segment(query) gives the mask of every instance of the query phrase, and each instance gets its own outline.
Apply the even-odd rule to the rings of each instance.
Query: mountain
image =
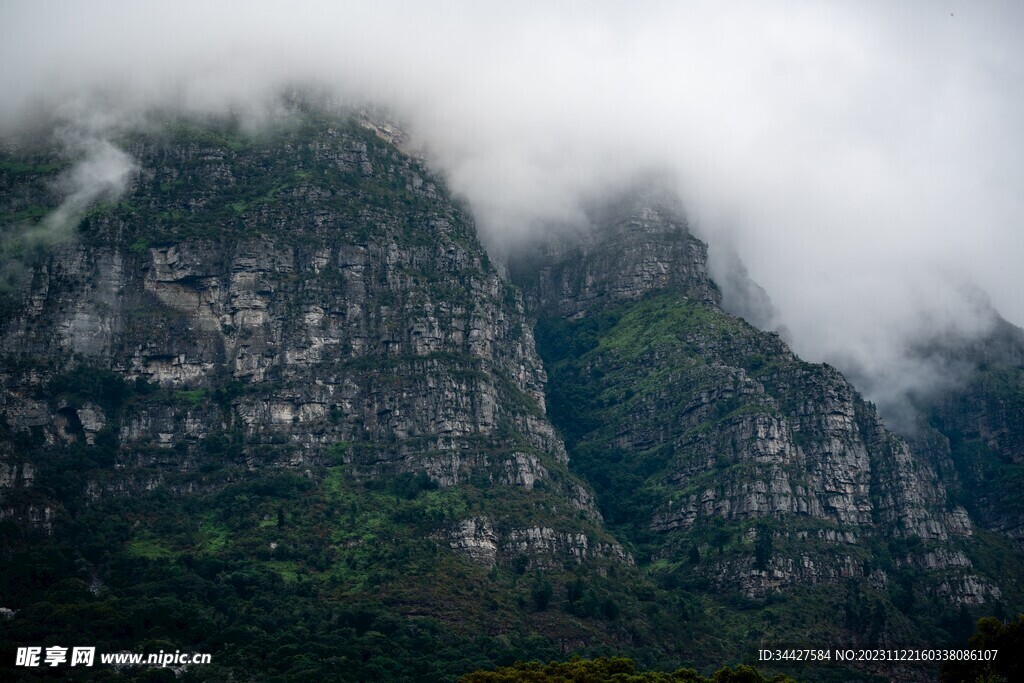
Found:
[[[18,434],[34,429],[44,445],[117,443],[111,454],[123,471],[114,487],[138,492],[159,484],[166,464],[184,474],[202,467],[213,446],[248,469],[338,466],[363,477],[422,473],[442,487],[476,480],[575,520],[568,528],[595,541],[585,548],[564,547],[571,554],[618,557],[618,549],[599,543],[598,518],[586,488],[567,474],[564,449],[544,415],[543,372],[517,292],[497,278],[466,217],[417,163],[378,138],[369,124],[317,127],[310,121],[304,127],[279,133],[272,142],[205,139],[190,131],[135,142],[129,148],[146,170],[124,201],[94,213],[82,224],[82,237],[36,270],[27,286],[30,300],[6,321],[3,349],[17,359],[6,379],[8,427]],[[528,526],[494,538],[534,554]],[[115,397],[91,394],[91,382],[118,384]],[[33,507],[10,516],[31,521]],[[14,464],[7,479],[20,479]]]
[[[952,466],[946,475],[954,491],[978,525],[1021,542],[1024,538],[1024,508],[1019,493],[1024,480],[1024,331],[1004,320],[993,310],[991,328],[979,338],[941,340],[921,349],[922,356],[956,367],[962,380],[946,390],[917,397],[916,406],[922,416],[921,434],[930,436],[935,446]]]
[[[878,645],[966,638],[972,614],[1020,608],[1020,572],[1012,567],[1021,550],[1011,539],[1018,504],[1011,484],[1022,431],[1020,359],[1024,336],[1001,326],[999,358],[962,393],[950,393],[931,405],[932,421],[947,431],[926,428],[908,440],[887,429],[876,410],[835,368],[800,361],[776,334],[764,332],[722,310],[719,289],[708,275],[705,246],[690,233],[683,209],[672,195],[649,181],[590,208],[591,229],[584,238],[555,236],[516,255],[510,270],[538,319],[537,344],[549,373],[547,409],[565,438],[573,469],[595,487],[598,503],[610,528],[659,584],[717,596],[738,594],[755,601],[776,602],[746,637],[771,641],[855,642]]]
[[[138,164],[122,197],[89,207],[69,240],[32,244],[16,236],[43,227],[61,202],[52,189],[78,160],[45,139],[6,148],[0,166],[5,289],[0,326],[0,576],[2,646],[86,643],[107,650],[212,652],[213,664],[180,672],[188,680],[296,680],[439,680],[524,659],[626,653],[647,666],[712,668],[751,659],[757,647],[786,642],[830,646],[958,643],[978,616],[1021,610],[1020,551],[997,510],[1014,510],[1008,492],[967,500],[987,480],[966,453],[984,439],[984,459],[1014,462],[1017,384],[978,380],[995,402],[979,415],[960,406],[976,394],[934,403],[929,437],[911,442],[887,430],[874,409],[835,368],[802,362],[781,339],[727,313],[707,268],[707,246],[692,235],[678,200],[654,178],[591,204],[587,231],[558,230],[510,257],[506,280],[478,240],[471,216],[387,123],[361,113],[341,116],[314,110],[254,133],[229,120],[171,117],[111,140]],[[801,675],[848,678],[852,672],[825,667]],[[146,670],[111,671],[111,680],[146,678]]]
[[[308,116],[281,129],[247,136],[225,122],[170,121],[158,131],[118,139],[142,169],[120,202],[95,207],[81,222],[76,239],[40,254],[8,301],[3,326],[2,512],[8,642],[59,632],[118,650],[138,641],[217,652],[217,675],[250,669],[301,679],[303,669],[343,667],[353,678],[441,676],[504,660],[506,650],[554,656],[558,634],[612,643],[607,618],[579,624],[575,615],[535,609],[551,600],[548,572],[578,581],[595,611],[619,609],[605,597],[615,572],[634,572],[631,559],[604,529],[589,488],[568,471],[563,443],[544,414],[544,373],[518,291],[500,280],[477,239],[471,220],[420,162],[397,149],[368,119]],[[43,150],[4,165],[8,218],[48,212],[46,189],[65,162]],[[503,634],[540,630],[542,644],[513,647]],[[481,639],[489,643],[467,659],[465,645]],[[70,625],[53,611],[75,611]],[[299,655],[297,642],[315,651]]]

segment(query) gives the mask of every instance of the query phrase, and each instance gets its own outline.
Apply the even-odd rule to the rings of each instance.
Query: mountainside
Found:
[[[961,643],[977,616],[1021,610],[1018,504],[1000,478],[1020,465],[1020,359],[989,365],[972,389],[929,407],[936,430],[911,443],[887,430],[875,410],[835,368],[803,362],[779,338],[726,313],[707,269],[707,246],[691,234],[679,201],[653,180],[589,207],[590,231],[558,233],[512,257],[505,282],[478,241],[470,215],[380,121],[311,112],[262,133],[245,133],[229,121],[176,119],[113,140],[138,163],[121,200],[91,207],[70,241],[44,246],[17,241],[16,233],[42,226],[61,201],[50,188],[77,160],[44,143],[6,151],[0,165],[5,288],[0,325],[0,609],[3,646],[86,642],[107,650],[213,652],[213,666],[183,672],[196,679],[305,680],[328,672],[339,680],[438,680],[520,659],[627,653],[647,666],[709,668],[752,659],[755,648],[785,643],[829,646]],[[800,674],[844,680],[852,673],[826,667]],[[109,671],[112,680],[146,675]]]
[[[25,306],[6,320],[2,348],[10,355],[6,420],[13,433],[32,432],[47,445],[113,439],[130,459],[117,485],[142,490],[157,483],[162,472],[146,469],[151,463],[171,463],[179,471],[192,471],[212,443],[235,445],[235,459],[247,466],[341,465],[360,475],[423,473],[443,487],[477,478],[535,497],[568,518],[597,521],[587,490],[566,474],[564,448],[544,416],[543,373],[517,293],[500,281],[476,240],[471,222],[440,192],[425,171],[366,128],[353,125],[284,131],[271,143],[227,139],[227,148],[184,131],[163,139],[141,139],[128,147],[145,169],[125,200],[86,219],[79,243],[65,247],[33,273]],[[75,394],[75,375],[90,371],[110,372],[133,386],[131,401],[103,406]],[[570,550],[570,554],[616,554],[598,544]],[[70,383],[66,390],[39,401],[41,390]],[[15,482],[18,463],[10,462],[6,479]],[[573,521],[573,533],[595,530]],[[509,530],[517,540],[530,528]]]
[[[609,527],[663,585],[677,585],[721,595],[736,591],[752,599],[790,595],[771,617],[782,624],[768,634],[815,623],[826,627],[813,639],[880,644],[961,636],[969,610],[1020,609],[1020,572],[1009,567],[1021,551],[989,522],[977,528],[961,501],[978,511],[1016,509],[1008,494],[969,503],[953,471],[967,467],[956,443],[952,458],[944,436],[934,431],[912,443],[887,430],[874,409],[835,368],[803,362],[775,334],[763,332],[724,312],[703,260],[703,246],[689,233],[682,208],[663,193],[646,188],[613,199],[592,213],[593,231],[586,240],[567,243],[560,238],[521,253],[511,269],[539,318],[537,342],[549,372],[548,412],[565,437],[573,469],[593,485]],[[996,420],[999,426],[973,428],[1015,451],[1011,441],[1022,433],[1015,411],[1021,392],[1005,380],[1000,398],[974,404],[973,418]],[[992,386],[992,371],[979,381]]]
[[[948,343],[929,350],[929,354],[955,364],[965,378],[959,385],[938,394],[920,397],[918,406],[927,425],[921,432],[928,435],[953,466],[946,476],[956,494],[980,526],[1015,539],[1019,544],[1024,538],[1024,505],[1020,493],[1024,478],[1024,331],[1010,324],[993,312],[994,323],[991,330],[981,338],[973,341]]]
[[[604,613],[621,610],[604,588],[612,571],[631,572],[632,559],[604,529],[588,488],[567,471],[565,448],[544,414],[544,374],[518,292],[497,277],[464,211],[450,201],[441,183],[384,138],[371,122],[308,116],[292,126],[253,137],[223,123],[172,122],[161,131],[118,140],[142,168],[121,201],[92,209],[73,241],[41,252],[7,299],[0,346],[4,354],[0,499],[4,528],[4,604],[15,616],[2,624],[9,642],[27,642],[64,622],[53,609],[77,613],[67,632],[120,649],[133,637],[212,650],[229,669],[253,657],[257,670],[295,673],[341,656],[352,679],[465,671],[502,659],[511,639],[539,631],[544,637],[512,651],[553,656],[558,633],[581,641],[613,642]],[[41,150],[3,164],[7,225],[53,207],[48,185],[68,162]],[[544,612],[553,589],[540,570],[577,581],[579,614]],[[435,652],[480,637],[487,642],[472,659]],[[257,634],[218,641],[217,624]],[[311,641],[324,652],[281,651]],[[439,625],[458,624],[454,637]]]

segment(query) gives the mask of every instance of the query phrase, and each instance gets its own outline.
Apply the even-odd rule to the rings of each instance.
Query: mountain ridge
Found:
[[[54,628],[54,608],[91,615],[72,627],[113,647],[148,641],[203,643],[225,661],[211,676],[243,671],[248,657],[265,677],[301,680],[304,671],[334,669],[354,678],[437,679],[527,657],[626,651],[647,664],[713,666],[749,659],[753,646],[803,633],[824,645],[952,642],[964,636],[965,619],[1021,605],[1017,574],[1003,571],[1015,554],[998,534],[976,527],[939,475],[959,466],[940,445],[924,453],[885,429],[876,412],[835,368],[801,362],[780,339],[727,314],[708,270],[707,246],[692,235],[679,200],[654,180],[586,207],[593,229],[575,237],[567,230],[510,257],[506,282],[477,239],[471,217],[429,170],[365,120],[313,114],[272,134],[250,135],[229,123],[181,120],[157,132],[129,134],[121,141],[141,165],[119,201],[96,206],[84,216],[75,240],[40,252],[5,305],[0,499],[12,619],[2,623],[8,644]],[[44,188],[65,166],[52,154],[2,164],[7,230],[44,216],[53,205]],[[194,628],[180,619],[187,603],[201,615]],[[294,650],[305,643],[317,651],[312,665]],[[241,643],[244,629],[257,629],[255,644]],[[153,616],[161,599],[171,620]],[[223,643],[212,624],[228,625]]]

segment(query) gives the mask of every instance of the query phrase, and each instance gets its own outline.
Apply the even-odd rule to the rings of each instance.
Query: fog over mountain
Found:
[[[674,173],[697,235],[709,242],[720,283],[734,282],[735,254],[778,309],[770,325],[785,326],[795,349],[809,360],[828,361],[851,373],[871,398],[894,407],[903,394],[957,379],[957,370],[918,360],[910,349],[933,336],[971,336],[988,330],[995,309],[1014,324],[1024,324],[1024,158],[1024,7],[1015,2],[683,3],[378,3],[371,10],[366,3],[10,2],[0,5],[0,123],[6,136],[39,122],[41,111],[62,118],[82,162],[68,173],[66,211],[116,191],[136,163],[107,142],[104,133],[141,125],[152,108],[238,114],[253,126],[273,117],[283,88],[315,88],[343,102],[377,103],[404,122],[413,140],[473,208],[486,242],[499,250],[554,224],[583,222],[582,203],[653,167]]]

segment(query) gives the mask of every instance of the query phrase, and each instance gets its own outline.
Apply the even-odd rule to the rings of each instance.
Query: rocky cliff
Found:
[[[922,415],[917,437],[946,465],[945,479],[979,525],[1020,542],[1024,539],[1024,505],[1019,494],[1024,474],[1024,331],[1007,322],[991,310],[992,328],[980,338],[946,340],[921,349],[922,355],[956,368],[960,381],[948,387],[919,397],[916,404]]]
[[[625,651],[654,666],[716,665],[748,656],[754,644],[790,640],[823,645],[955,642],[970,617],[1023,604],[1006,537],[1008,495],[968,500],[977,481],[963,445],[979,442],[1013,464],[1016,385],[986,403],[945,403],[932,407],[939,428],[911,444],[887,429],[873,408],[835,368],[802,362],[781,339],[723,311],[721,291],[708,274],[706,245],[691,234],[679,200],[659,182],[645,182],[588,205],[586,230],[557,230],[509,260],[510,281],[502,280],[477,238],[471,217],[386,123],[308,110],[254,134],[229,121],[160,117],[143,132],[124,133],[112,141],[136,162],[123,196],[87,208],[72,233],[32,244],[17,235],[40,233],[62,200],[59,181],[80,161],[43,142],[5,150],[0,163],[3,287],[0,299],[0,562],[0,640],[29,644],[60,631],[114,650],[192,646],[224,662],[209,675],[223,680],[255,668],[271,679],[302,680],[329,669],[355,680],[443,680],[483,666],[575,653]]]
[[[669,288],[675,289],[687,297],[717,305],[721,297],[719,289],[708,274],[707,246],[689,232],[681,202],[660,175],[653,175],[623,190],[611,199],[594,200],[587,208],[588,226],[555,230],[553,236],[519,247],[510,261],[512,280],[524,287],[534,298],[534,309],[544,315],[557,315],[568,318],[578,318],[612,304],[634,301],[648,292]]]
[[[1006,586],[1016,594],[1017,582],[986,561],[985,543],[974,539],[975,524],[957,495],[956,482],[942,479],[953,466],[947,452],[909,441],[888,430],[875,410],[835,368],[801,362],[776,334],[763,332],[721,310],[718,288],[708,276],[705,247],[689,232],[684,212],[664,191],[630,192],[591,213],[592,230],[584,240],[561,236],[516,255],[510,269],[540,321],[536,338],[549,371],[549,413],[565,435],[573,468],[594,485],[609,525],[654,571],[753,597],[817,586],[854,585],[872,595],[895,614],[910,599],[936,602],[935,610],[1001,604]]]
[[[324,125],[308,122],[258,138],[232,138],[228,132],[182,130],[184,123],[160,136],[136,136],[123,142],[142,169],[119,204],[94,211],[82,224],[79,237],[48,254],[11,296],[21,301],[4,321],[0,348],[5,355],[3,422],[12,438],[28,434],[48,445],[80,439],[91,445],[101,433],[116,445],[114,456],[126,479],[152,486],[165,473],[154,464],[185,472],[197,467],[213,441],[235,440],[238,459],[249,467],[340,465],[356,476],[422,472],[443,487],[476,479],[536,494],[567,519],[599,520],[587,489],[567,474],[564,447],[544,415],[544,375],[518,293],[498,277],[476,239],[471,219],[447,198],[438,181],[364,122]],[[49,391],[61,377],[88,369],[109,372],[142,391],[114,410],[82,397]],[[5,489],[31,486],[31,459],[7,443],[2,456]],[[583,539],[583,549],[567,542],[568,555],[601,552],[602,544],[585,542],[596,527],[574,525],[568,532]],[[31,520],[39,514],[4,501],[4,516]],[[96,495],[125,486],[123,480],[87,484]],[[526,553],[554,551],[553,545],[516,542]],[[508,530],[511,539],[529,538],[532,527]]]

